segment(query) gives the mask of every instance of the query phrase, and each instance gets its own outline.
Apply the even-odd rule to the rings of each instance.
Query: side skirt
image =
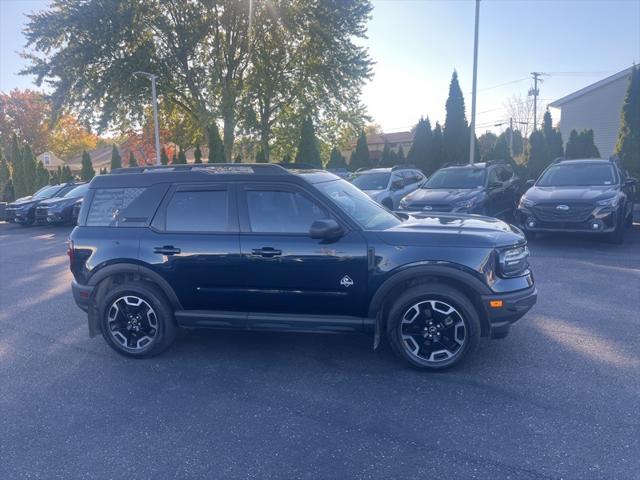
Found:
[[[175,316],[178,326],[186,328],[238,329],[243,330],[302,332],[331,333],[366,333],[373,332],[376,319],[351,316],[339,316],[300,314],[266,313],[196,310],[177,310]]]

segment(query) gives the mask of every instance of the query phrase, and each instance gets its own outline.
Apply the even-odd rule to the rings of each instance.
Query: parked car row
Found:
[[[75,224],[77,220],[80,206],[88,187],[88,183],[65,183],[61,184],[45,186],[30,196],[23,197],[7,205],[5,209],[5,220],[27,226],[37,224]]]
[[[409,172],[413,170],[373,169],[356,173],[350,180],[372,198],[388,208],[409,212],[423,212],[467,214],[477,214],[501,218],[520,226],[528,236],[532,237],[541,232],[582,232],[605,235],[614,243],[622,243],[624,236],[624,228],[632,226],[637,180],[630,176],[618,159],[614,158],[609,160],[597,159],[566,160],[558,159],[543,172],[537,180],[528,181],[524,186],[510,165],[502,161],[485,162],[472,165],[446,165],[437,171],[429,178],[413,184],[394,185],[394,180],[388,179],[392,172]],[[404,194],[397,204],[398,193]]]

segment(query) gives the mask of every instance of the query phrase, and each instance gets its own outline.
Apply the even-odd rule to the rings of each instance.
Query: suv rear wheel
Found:
[[[480,332],[480,324],[477,312],[467,297],[453,288],[444,285],[426,284],[413,287],[400,296],[391,309],[388,321],[388,334],[391,345],[396,354],[416,367],[427,370],[440,370],[454,366],[474,352],[479,344]]]
[[[106,295],[102,305],[101,314],[101,328],[103,336],[109,345],[119,353],[130,357],[147,358],[161,353],[172,343],[175,338],[177,331],[172,309],[161,291],[154,285],[144,282],[127,282],[114,288]]]

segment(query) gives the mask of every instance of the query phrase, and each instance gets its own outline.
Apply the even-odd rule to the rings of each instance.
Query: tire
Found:
[[[633,206],[630,213],[625,219],[624,226],[627,228],[631,228],[633,225],[633,216],[634,218],[633,210]]]
[[[418,369],[435,371],[453,367],[471,356],[478,347],[481,329],[478,313],[469,299],[459,291],[449,286],[430,283],[413,287],[401,295],[392,306],[387,321],[387,334],[393,350],[399,357]]]
[[[159,288],[152,284],[141,281],[132,281],[117,286],[107,293],[100,307],[100,326],[104,339],[114,350],[123,355],[134,358],[148,358],[156,355],[167,349],[174,340],[177,334],[177,329],[172,308]]]
[[[618,245],[623,244],[624,240],[625,228],[625,219],[623,216],[623,210],[618,216],[616,222],[616,226],[613,232],[608,234],[607,239],[610,243]]]

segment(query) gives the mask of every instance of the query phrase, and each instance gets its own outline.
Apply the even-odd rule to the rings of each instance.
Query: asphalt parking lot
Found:
[[[539,302],[505,340],[485,341],[474,358],[456,370],[432,375],[414,371],[395,358],[387,346],[373,353],[370,337],[208,332],[186,332],[166,354],[150,360],[132,361],[115,354],[101,338],[88,339],[85,315],[73,303],[64,245],[70,228],[28,227],[0,223],[0,478],[336,478],[638,478],[640,462],[640,224],[635,224],[622,247],[579,237],[543,237],[531,243],[533,267],[539,290]]]

